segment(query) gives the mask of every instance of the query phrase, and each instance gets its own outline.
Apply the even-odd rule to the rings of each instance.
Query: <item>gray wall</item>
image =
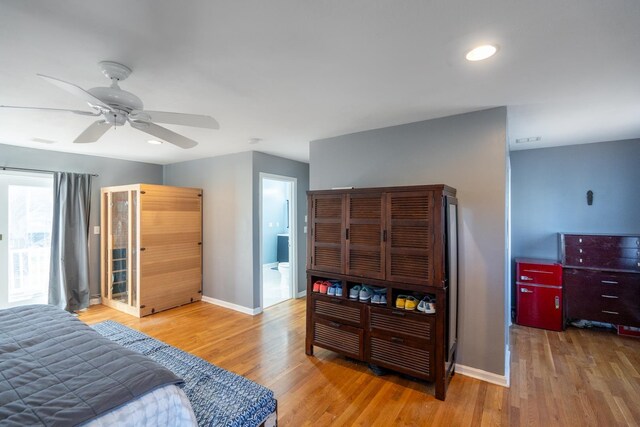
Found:
[[[559,259],[557,232],[606,233],[640,233],[640,139],[630,140],[517,151],[511,152],[512,200],[512,256]],[[593,206],[588,206],[586,196],[588,189],[594,192]]]
[[[456,187],[459,201],[459,293],[459,354],[458,363],[502,375],[505,371],[504,352],[508,337],[505,333],[506,207],[506,107],[341,136],[312,142],[310,149],[310,189],[326,189],[339,186],[367,187],[430,184],[442,183]]]
[[[100,187],[138,183],[162,184],[162,166],[158,165],[100,157],[42,150],[0,144],[0,166],[7,166],[73,172],[99,174],[92,180],[92,195],[90,221],[91,225],[89,243],[90,271],[90,291],[92,297],[100,294],[100,235],[93,235],[93,226],[100,225]]]
[[[241,153],[166,165],[164,169],[164,183],[169,185],[203,188],[203,295],[249,308],[254,307],[253,274],[253,237],[253,213],[252,152]]]
[[[253,188],[255,189],[253,197],[253,211],[255,215],[253,220],[254,228],[253,233],[254,249],[254,294],[253,307],[260,307],[260,266],[259,239],[259,197],[260,173],[265,173],[297,178],[297,287],[299,293],[306,289],[306,234],[304,233],[305,217],[307,213],[306,198],[306,192],[309,188],[309,164],[274,156],[259,152],[253,152]]]

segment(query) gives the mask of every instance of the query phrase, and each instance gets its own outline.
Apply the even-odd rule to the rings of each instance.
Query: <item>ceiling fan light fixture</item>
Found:
[[[153,139],[146,141],[150,144],[155,145],[159,145],[163,144],[163,141]]]
[[[474,48],[467,52],[465,57],[468,61],[472,61],[472,62],[484,60],[489,58],[493,56],[498,50],[496,46],[487,44],[488,45],[482,45]]]

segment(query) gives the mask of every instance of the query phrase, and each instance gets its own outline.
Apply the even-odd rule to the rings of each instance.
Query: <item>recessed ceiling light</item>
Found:
[[[262,141],[262,138],[257,138],[253,137],[255,138],[250,138],[248,141],[249,144],[256,144]]]
[[[150,144],[156,145],[160,145],[164,143],[163,142],[159,140],[152,140],[154,139],[146,141]]]
[[[535,137],[521,138],[519,138],[514,141],[517,143],[536,142],[541,140],[541,137],[539,136]]]
[[[486,59],[494,55],[497,51],[497,47],[492,45],[483,45],[475,48],[469,51],[466,55],[466,59],[470,61],[478,61]]]

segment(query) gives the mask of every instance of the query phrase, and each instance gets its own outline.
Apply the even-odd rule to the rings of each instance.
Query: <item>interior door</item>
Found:
[[[381,193],[367,193],[363,194],[347,194],[346,236],[347,274],[380,279],[384,279],[385,271],[384,231],[383,200]]]
[[[53,204],[52,176],[43,174],[30,174],[15,172],[1,172],[0,177],[0,308],[37,303],[46,303],[48,298],[49,269]]]

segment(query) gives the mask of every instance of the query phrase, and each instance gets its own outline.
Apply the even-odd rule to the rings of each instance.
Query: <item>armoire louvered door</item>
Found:
[[[386,249],[386,280],[421,285],[432,285],[434,276],[433,260],[434,250],[433,232],[434,196],[432,191],[417,191],[415,192],[390,192],[386,194],[386,226],[387,230]]]
[[[343,250],[344,246],[345,234],[343,226],[344,208],[343,201],[345,197],[341,194],[335,195],[318,195],[311,199],[312,209],[312,216],[311,220],[312,228],[310,260],[311,269],[337,273],[344,273],[344,255]]]
[[[381,193],[367,193],[363,194],[348,194],[346,201],[346,272],[350,275],[380,279],[384,279],[385,267],[384,244],[383,240],[384,234],[384,214],[383,198]]]

